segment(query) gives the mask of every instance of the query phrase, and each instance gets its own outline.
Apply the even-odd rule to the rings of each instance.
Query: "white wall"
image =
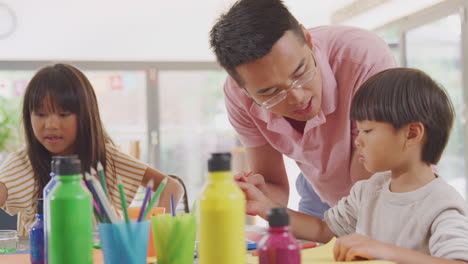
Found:
[[[220,13],[226,10],[234,0],[64,0],[0,0],[0,3],[5,3],[13,9],[17,18],[17,25],[13,34],[4,39],[0,39],[0,60],[88,60],[177,61],[210,61],[214,60],[208,44],[208,32]],[[285,2],[300,21],[307,26],[328,24],[331,11],[341,3],[349,2],[349,0],[324,1],[320,0],[286,0]],[[5,12],[0,12],[0,25],[5,19]]]

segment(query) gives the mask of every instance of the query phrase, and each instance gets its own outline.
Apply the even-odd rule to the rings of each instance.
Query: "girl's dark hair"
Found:
[[[230,75],[235,80],[242,85],[242,81],[234,69],[241,65],[258,59],[263,57],[269,53],[273,45],[283,36],[286,31],[291,30],[305,45],[307,42],[300,25],[281,0],[239,0],[232,6],[226,14],[221,15],[213,27],[210,32],[210,45],[216,56],[219,63]]]
[[[429,164],[436,164],[439,160],[448,141],[453,122],[454,114],[453,106],[445,90],[430,77],[420,70],[407,68],[393,68],[381,72],[368,79],[358,90],[353,99],[351,107],[351,120],[361,121],[368,120],[391,123],[396,129],[413,122],[421,122],[424,126],[427,138],[423,147],[422,156],[422,160]]]
[[[75,145],[76,153],[81,161],[83,171],[87,171],[92,167],[96,167],[98,161],[100,161],[106,169],[106,143],[114,144],[104,129],[101,121],[96,97],[92,85],[82,72],[70,65],[64,64],[56,64],[51,66],[47,66],[39,70],[30,81],[25,92],[23,104],[23,121],[25,137],[27,145],[27,153],[33,169],[35,179],[39,187],[40,194],[50,178],[51,166],[51,153],[35,138],[31,122],[31,115],[33,111],[37,111],[43,107],[52,107],[51,111],[68,111],[77,115],[77,135]],[[46,104],[50,101],[50,106]]]

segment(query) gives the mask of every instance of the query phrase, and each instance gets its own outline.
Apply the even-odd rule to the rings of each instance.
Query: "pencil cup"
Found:
[[[155,249],[154,242],[152,234],[151,226],[150,225],[149,235],[149,239],[148,252],[147,257],[149,258],[158,256],[157,255]],[[146,219],[150,220],[152,216],[154,216],[165,213],[165,208],[163,207],[153,207],[149,213]],[[130,207],[129,209],[128,207],[129,217],[132,219],[137,219],[139,215],[139,213],[141,209],[140,207]]]
[[[99,229],[101,246],[104,256],[104,262],[107,264],[146,264],[147,258],[148,239],[149,229],[149,221],[145,221],[139,222],[133,221],[128,224],[124,222],[116,224],[99,223]]]
[[[152,224],[153,236],[157,253],[158,264],[189,264],[193,263],[196,226],[195,221],[195,216],[190,214],[179,214],[174,217],[168,214],[155,216],[151,220]]]

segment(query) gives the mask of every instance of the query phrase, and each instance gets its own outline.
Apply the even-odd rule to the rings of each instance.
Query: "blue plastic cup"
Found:
[[[101,246],[104,256],[104,260],[106,264],[147,264],[147,256],[150,221],[145,221],[139,222],[133,221],[127,224],[125,222],[116,224],[99,223],[99,230]]]

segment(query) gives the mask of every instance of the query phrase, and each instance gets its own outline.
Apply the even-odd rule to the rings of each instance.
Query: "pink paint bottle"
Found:
[[[270,228],[269,227],[268,233],[260,240],[258,249],[259,253],[259,264],[301,264],[300,249],[300,244],[291,233],[289,225],[289,216],[286,208],[272,208],[267,215]]]

